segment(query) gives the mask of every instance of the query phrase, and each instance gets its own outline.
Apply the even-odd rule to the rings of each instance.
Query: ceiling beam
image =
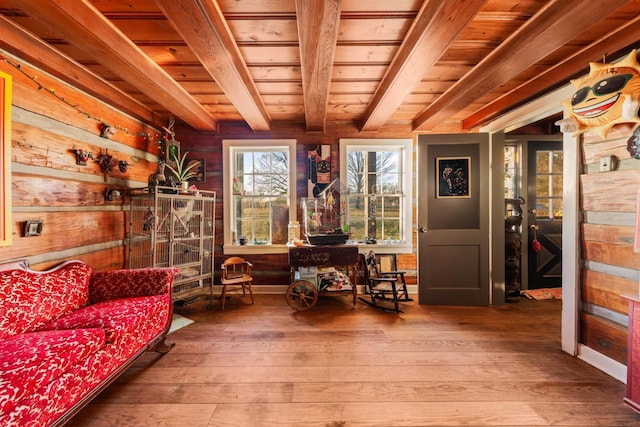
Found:
[[[407,33],[397,53],[376,90],[367,108],[361,123],[361,131],[376,131],[381,128],[398,109],[404,100],[421,80],[425,74],[440,58],[458,35],[480,10],[487,0],[449,0],[447,1],[425,1],[419,11]]]
[[[427,131],[432,129],[501,84],[517,76],[518,74],[542,59],[551,52],[561,47],[609,14],[625,4],[628,0],[611,0],[605,1],[583,0],[570,1],[562,0],[554,0],[548,4],[510,36],[468,73],[460,79],[416,117],[413,122],[414,131]]]
[[[48,44],[0,14],[0,33],[4,34],[0,40],[0,47],[7,51],[17,55],[46,72],[79,89],[146,123],[160,126],[164,123],[150,109],[97,75],[82,65],[52,47]]]
[[[638,42],[638,36],[636,30],[640,24],[640,16],[636,16],[597,41],[577,51],[563,61],[556,64],[549,68],[532,80],[526,82],[489,103],[463,120],[463,130],[469,130],[487,123],[512,108],[539,95],[546,88],[552,88],[558,85],[568,83],[570,79],[578,73],[587,69],[589,63],[594,61],[604,52],[614,53]]]
[[[305,110],[306,126],[308,131],[324,131],[332,74],[340,18],[341,0],[296,0],[297,27],[298,31],[302,80]]]
[[[137,88],[179,118],[196,129],[212,131],[216,129],[216,122],[203,106],[130,40],[87,0],[62,1],[58,0],[19,0],[19,7],[31,16],[46,23],[100,64],[130,84]]]
[[[269,131],[271,123],[271,119],[245,62],[222,13],[216,1],[206,0],[156,0],[156,3],[222,90],[251,128],[255,131]]]

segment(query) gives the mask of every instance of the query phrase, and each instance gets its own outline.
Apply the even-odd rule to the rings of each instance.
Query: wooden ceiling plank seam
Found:
[[[614,52],[625,48],[638,41],[636,29],[640,24],[640,14],[623,25],[616,28],[602,38],[577,51],[566,59],[551,66],[539,75],[497,98],[463,120],[463,129],[468,130],[481,125],[495,118],[499,115],[515,107],[520,103],[525,102],[542,93],[541,87],[553,87],[567,82],[576,74],[587,70],[586,64],[593,61],[601,51],[609,51]]]
[[[423,131],[432,129],[442,121],[460,111],[467,105],[534,64],[554,50],[559,48],[583,32],[587,28],[625,4],[628,0],[582,0],[570,2],[563,0],[555,0],[548,3],[530,19],[473,68],[470,72],[460,79],[435,101],[427,106],[413,121],[414,131]],[[523,55],[514,55],[514,52],[523,52]],[[581,25],[574,25],[577,21]]]
[[[446,2],[438,2],[428,1],[423,4],[384,76],[364,114],[360,127],[362,131],[374,131],[381,128],[402,103],[404,99],[421,79],[424,74],[439,60],[458,35],[480,10],[487,0],[480,0],[466,1],[460,0],[450,0]]]
[[[339,27],[341,7],[341,0],[296,0],[297,25],[300,51],[300,62],[304,100],[305,115],[307,130],[314,131],[324,131],[331,80]]]
[[[156,0],[157,4],[189,46],[215,81],[222,89],[251,128],[255,131],[269,131],[271,120],[257,88],[225,21],[221,11],[216,2],[165,0]]]
[[[158,126],[162,124],[160,120],[149,108],[111,84],[71,58],[56,50],[33,34],[20,27],[2,15],[0,15],[0,32],[4,33],[0,41],[0,47],[27,60],[33,65],[61,80],[101,100],[108,101],[114,107],[144,122]]]
[[[185,90],[167,74],[90,3],[86,0],[77,1],[53,0],[20,0],[20,7],[29,15],[47,24],[63,35],[71,43],[76,45],[125,81],[137,87],[156,102],[167,107],[174,114],[196,129],[207,130],[216,130],[216,122],[208,112]]]

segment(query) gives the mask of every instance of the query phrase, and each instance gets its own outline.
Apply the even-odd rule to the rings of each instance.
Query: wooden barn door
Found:
[[[527,206],[529,228],[528,233],[528,288],[532,289],[556,287],[560,287],[562,283],[562,230],[563,208],[563,160],[562,141],[552,141],[538,142],[530,141],[528,145],[528,160],[527,171],[528,175]]]

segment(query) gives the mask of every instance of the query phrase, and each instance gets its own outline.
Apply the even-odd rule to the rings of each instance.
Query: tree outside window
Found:
[[[291,170],[296,169],[291,166],[292,153],[295,153],[295,141],[291,141],[286,145],[252,145],[250,141],[229,141],[222,144],[229,160],[229,167],[225,168],[226,182],[231,184],[225,189],[231,203],[225,205],[225,218],[230,218],[225,228],[225,244],[237,244],[240,237],[246,237],[249,245],[262,245],[285,244],[287,240],[287,226],[293,211],[295,214],[295,200],[291,200],[295,195]]]
[[[411,210],[407,205],[411,188],[407,169],[411,170],[411,140],[382,140],[378,145],[369,140],[362,140],[362,144],[356,140],[343,140],[341,144],[341,152],[345,150],[344,157],[346,165],[343,169],[348,189],[348,206],[351,230],[354,240],[364,241],[368,238],[380,243],[405,244],[410,241],[409,229]]]

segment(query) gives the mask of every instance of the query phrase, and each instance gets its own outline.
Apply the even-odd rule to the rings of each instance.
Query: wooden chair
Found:
[[[396,255],[392,254],[376,255],[372,250],[366,255],[361,255],[364,259],[364,293],[369,295],[370,301],[361,297],[360,300],[375,308],[387,311],[398,313],[403,311],[399,306],[399,302],[405,302],[414,301],[409,297],[405,277],[405,271],[397,271]],[[394,303],[392,307],[387,304],[381,304],[382,301]]]
[[[251,298],[252,304],[254,304],[254,299],[252,291],[252,283],[253,279],[251,275],[252,264],[242,258],[233,256],[225,260],[221,267],[222,271],[221,284],[222,282],[221,305],[221,310],[224,311],[227,292],[232,291],[242,290],[245,297],[248,290]]]

